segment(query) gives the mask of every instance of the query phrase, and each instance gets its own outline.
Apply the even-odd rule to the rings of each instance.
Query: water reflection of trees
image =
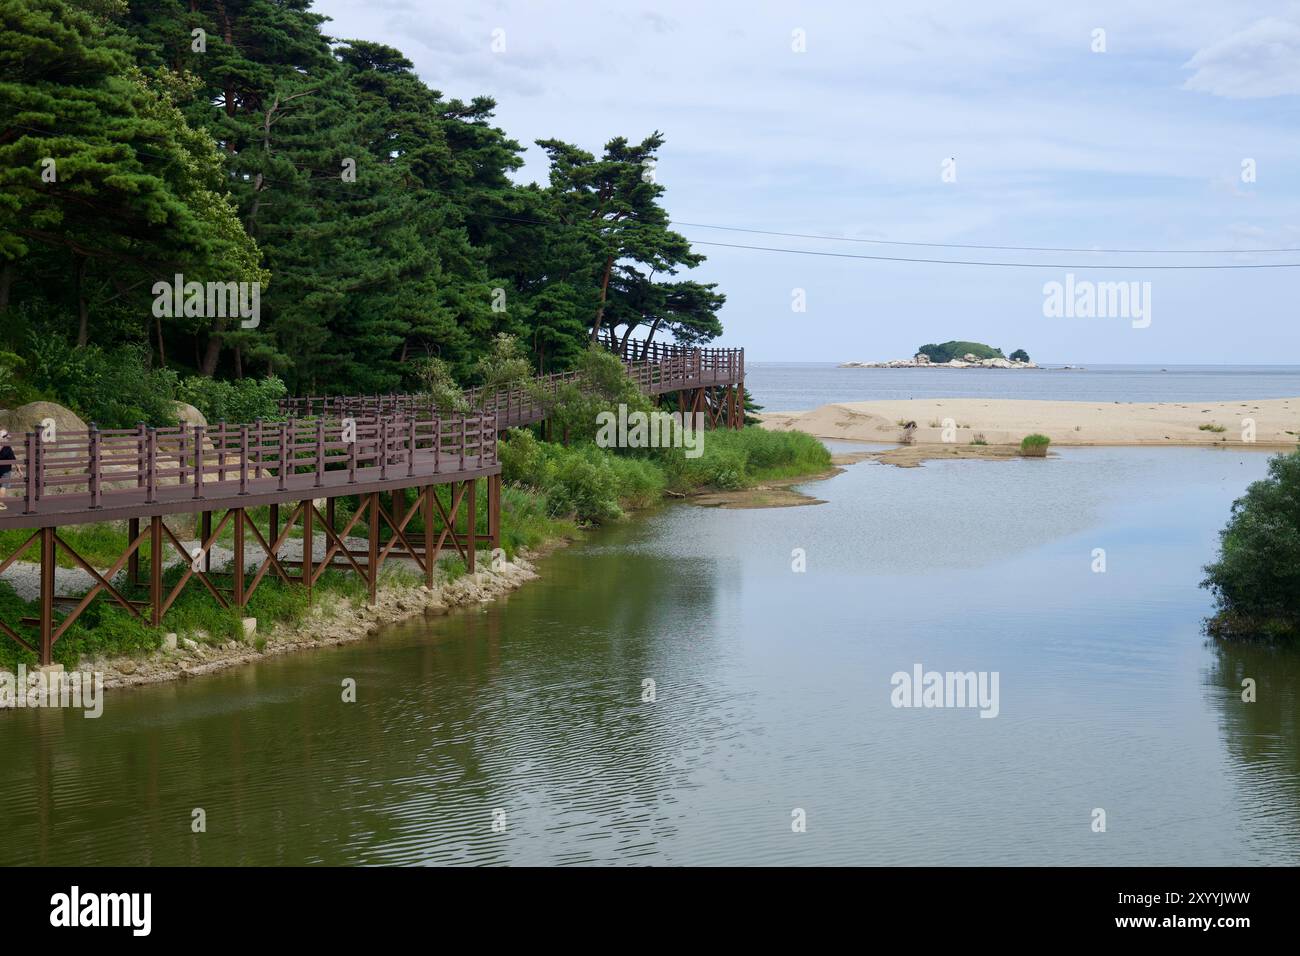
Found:
[[[1250,821],[1252,825],[1271,819],[1267,832],[1258,832],[1262,838],[1278,833],[1279,826],[1292,841],[1300,831],[1300,648],[1283,648],[1249,644],[1216,643],[1208,680],[1217,691],[1213,696],[1220,707],[1225,742],[1229,755],[1243,771],[1236,775],[1236,785],[1245,791],[1243,801],[1256,808]],[[1249,678],[1255,681],[1255,703],[1242,701],[1243,681]]]

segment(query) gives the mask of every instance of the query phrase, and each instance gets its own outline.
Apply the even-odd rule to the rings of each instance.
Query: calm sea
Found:
[[[767,411],[799,411],[831,403],[914,398],[989,398],[1125,402],[1203,402],[1300,397],[1300,366],[1196,366],[1100,365],[1077,369],[1002,370],[993,369],[843,369],[832,363],[790,363],[746,362],[746,383],[755,401]]]

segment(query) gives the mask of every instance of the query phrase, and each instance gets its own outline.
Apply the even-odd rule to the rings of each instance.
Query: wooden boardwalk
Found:
[[[6,496],[0,529],[32,530],[23,543],[0,561],[0,575],[32,549],[39,555],[40,591],[38,616],[0,623],[0,632],[31,651],[43,665],[51,663],[53,646],[98,596],[107,597],[141,620],[157,626],[188,584],[201,584],[222,607],[243,608],[268,574],[311,589],[329,567],[350,567],[365,578],[373,603],[380,569],[389,556],[413,560],[432,588],[437,558],[449,547],[474,571],[479,544],[499,547],[501,482],[497,439],[502,430],[544,421],[565,388],[580,384],[576,373],[558,373],[488,395],[478,388],[465,393],[471,413],[443,415],[420,395],[328,396],[288,399],[280,404],[284,421],[191,426],[26,434],[15,452],[20,496]],[[707,426],[740,427],[743,423],[744,354],[740,349],[703,349],[607,338],[604,343],[621,355],[627,373],[647,395],[677,392],[680,412],[702,415]],[[125,521],[127,544],[111,567],[97,570],[58,533],[62,526]],[[55,592],[55,569],[61,555],[86,573],[94,584],[83,596],[61,596]],[[180,514],[197,515],[196,544],[183,543],[162,518]],[[230,570],[220,575],[212,569],[212,549],[228,532],[234,548]],[[303,540],[301,561],[281,557],[287,541],[296,536]],[[165,555],[180,558],[179,573],[164,586]],[[486,483],[486,522],[481,530],[477,502],[480,479]],[[368,538],[364,551],[348,540],[363,521]],[[249,566],[250,546],[260,545],[259,564]],[[355,507],[340,515],[339,500],[356,498]],[[317,534],[324,534],[325,549],[315,554]]]
[[[645,394],[654,395],[676,392],[679,396],[679,412],[705,414],[708,426],[740,427],[743,423],[744,349],[692,348],[642,340],[617,341],[606,335],[602,343],[622,357],[627,374]],[[482,389],[470,389],[464,394],[469,408],[495,416],[500,430],[542,422],[564,388],[580,384],[577,372],[562,372],[539,377],[529,386],[515,386],[485,394]],[[280,412],[287,416],[312,417],[408,415],[436,415],[426,398],[414,393],[360,396],[320,396],[285,399],[280,402]]]

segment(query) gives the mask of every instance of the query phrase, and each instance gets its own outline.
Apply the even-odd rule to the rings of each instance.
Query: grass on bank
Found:
[[[802,432],[775,432],[751,426],[741,430],[717,430],[704,433],[698,457],[687,457],[684,448],[648,449],[632,453],[620,453],[585,442],[567,446],[539,441],[529,430],[513,429],[501,447],[504,481],[543,497],[550,517],[567,516],[580,523],[603,523],[659,501],[666,492],[684,494],[712,490],[737,490],[767,481],[818,474],[830,467],[830,453],[820,441]]]

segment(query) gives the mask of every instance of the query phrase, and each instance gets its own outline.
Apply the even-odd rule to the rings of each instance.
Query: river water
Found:
[[[109,693],[99,720],[63,710],[0,713],[0,802],[5,808],[0,864],[580,863],[739,864],[1300,864],[1300,657],[1297,653],[1208,646],[1198,627],[1210,600],[1196,585],[1233,499],[1265,472],[1267,455],[1211,449],[1065,449],[1049,460],[935,462],[911,471],[866,462],[806,489],[827,503],[792,509],[725,511],[678,504],[602,531],[542,562],[543,577],[500,603],[472,612],[395,628],[362,644],[292,655],[193,681]],[[972,708],[894,708],[890,678],[917,665],[927,670],[998,673],[997,717]],[[1242,679],[1257,681],[1257,702],[1241,701]],[[357,702],[343,703],[341,684],[356,680]],[[192,832],[196,808],[205,812],[206,832]],[[1105,810],[1106,832],[1093,832],[1096,809]],[[799,548],[807,570],[791,569]]]

